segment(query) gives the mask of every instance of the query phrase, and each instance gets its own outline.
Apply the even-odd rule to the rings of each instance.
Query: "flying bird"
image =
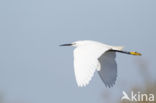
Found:
[[[75,76],[78,87],[83,87],[89,84],[93,76],[95,71],[98,71],[98,73],[104,83],[106,87],[112,87],[115,83],[117,76],[117,64],[115,60],[116,54],[116,52],[133,55],[140,56],[141,56],[141,53],[135,52],[133,52],[123,51],[123,47],[121,46],[113,46],[105,44],[95,41],[88,40],[84,40],[82,41],[78,41],[68,44],[63,44],[59,46],[71,46],[75,47],[74,52],[73,50],[74,58],[74,68]]]

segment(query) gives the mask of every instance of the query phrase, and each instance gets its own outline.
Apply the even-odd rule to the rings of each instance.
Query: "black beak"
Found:
[[[74,44],[60,44],[62,45],[58,45],[61,46],[72,46]]]

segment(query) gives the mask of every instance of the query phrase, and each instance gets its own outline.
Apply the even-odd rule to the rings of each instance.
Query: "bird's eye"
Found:
[[[77,45],[75,44],[77,43],[72,43],[73,46]]]

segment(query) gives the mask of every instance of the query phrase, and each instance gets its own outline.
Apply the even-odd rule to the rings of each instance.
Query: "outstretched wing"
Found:
[[[108,52],[103,53],[99,59],[98,59],[100,63],[100,67],[101,67],[100,71],[98,71],[98,73],[100,76],[106,87],[112,87],[115,83],[117,76],[117,65],[115,60],[116,54],[117,53],[110,51],[106,51]]]
[[[98,59],[103,52],[107,50],[104,47],[104,49],[102,48],[101,50],[99,49],[95,46],[96,47],[77,47],[74,51],[74,69],[75,73],[76,81],[79,87],[81,87],[85,86],[89,83],[93,76],[95,71],[97,68],[99,63]]]

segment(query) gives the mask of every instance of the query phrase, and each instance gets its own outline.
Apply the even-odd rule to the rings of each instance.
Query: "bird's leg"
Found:
[[[111,51],[123,53],[132,55],[141,56],[143,54],[136,52],[130,52],[126,51],[114,50],[109,50]]]

